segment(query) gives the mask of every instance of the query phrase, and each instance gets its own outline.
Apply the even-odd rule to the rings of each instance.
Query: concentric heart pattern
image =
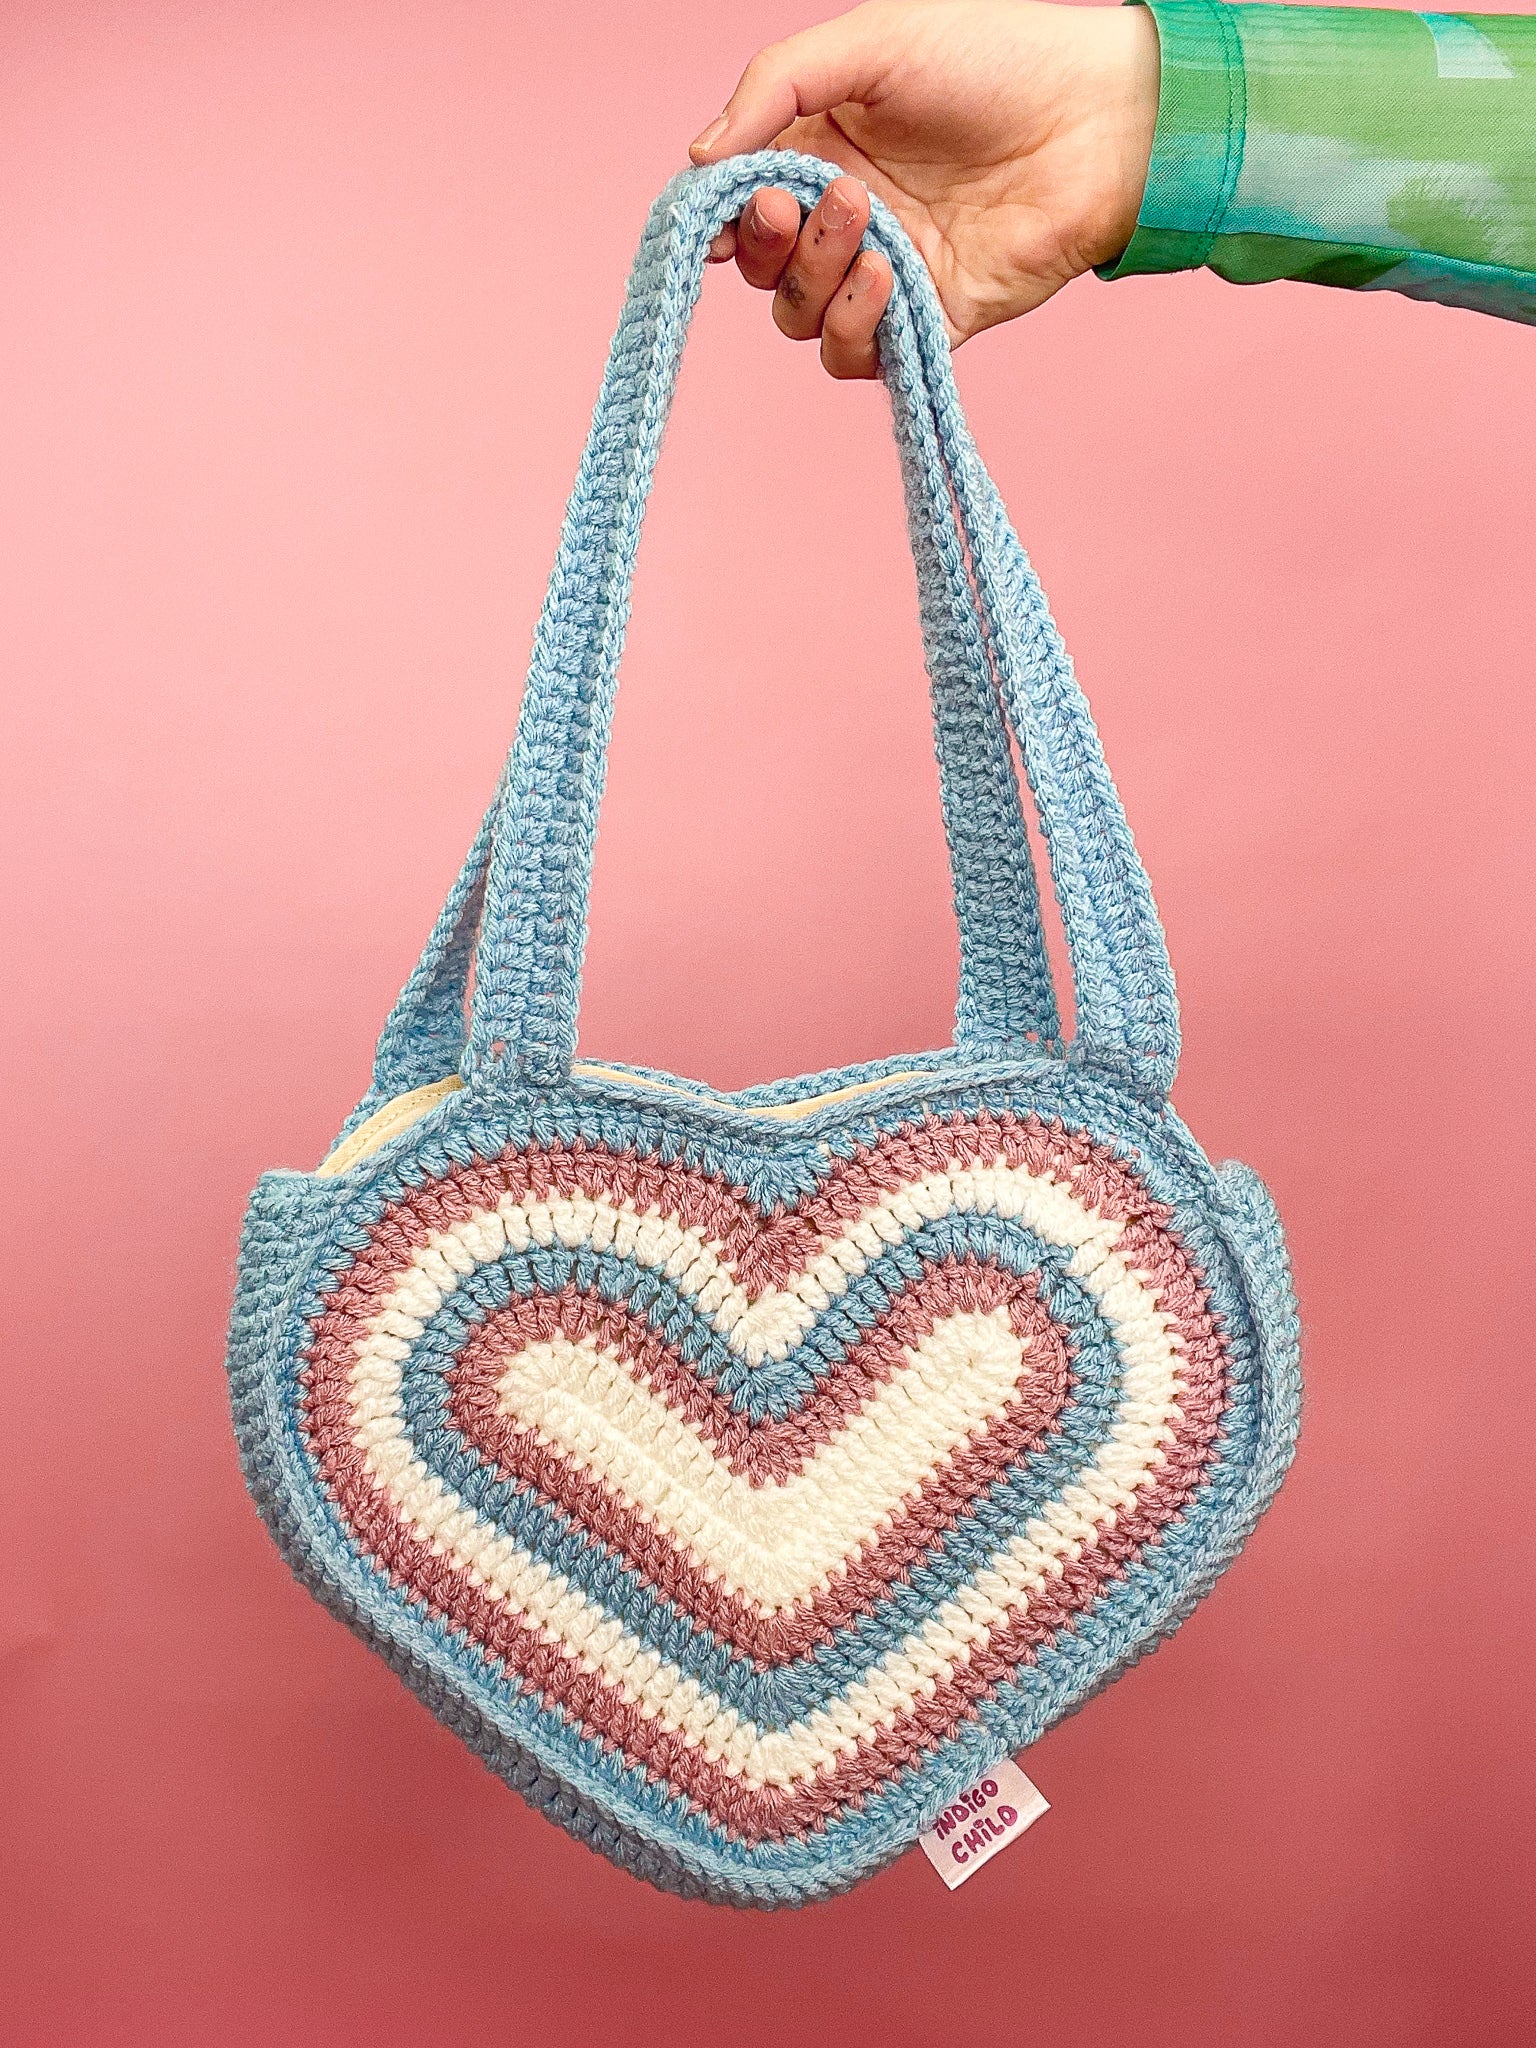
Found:
[[[1137,1622],[1151,1565],[1200,1507],[1252,1385],[1170,1208],[1153,1198],[1132,1154],[1031,1115],[918,1116],[822,1159],[815,1184],[765,1210],[724,1173],[581,1138],[454,1163],[395,1193],[311,1297],[290,1417],[316,1499],[373,1588],[373,1636],[390,1614],[472,1663],[479,1692],[589,1765],[564,1817],[623,1812],[627,1785],[681,1869],[783,1870],[782,1896],[831,1886],[795,1863],[797,1845],[830,1870],[844,1829],[851,1863],[911,1839],[922,1823],[923,1768],[982,1718],[1015,1704],[1120,1596],[1116,1655],[1085,1661],[1076,1697],[1161,1630]]]

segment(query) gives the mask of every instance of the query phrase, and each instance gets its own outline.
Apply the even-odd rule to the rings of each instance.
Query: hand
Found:
[[[761,189],[710,249],[712,261],[735,259],[749,284],[774,292],[773,318],[790,339],[820,339],[823,365],[836,378],[873,377],[878,371],[875,330],[890,294],[892,278],[884,257],[857,249],[868,220],[868,190],[878,194],[902,222],[933,274],[953,344],[1036,307],[1071,279],[1121,253],[1134,229],[1150,156],[1158,96],[1159,62],[1156,26],[1145,7],[1037,5],[1034,0],[873,0],[850,13],[764,49],[748,66],[725,110],[693,143],[690,154],[699,165],[773,144],[830,159],[851,174],[834,180],[802,227],[798,202],[784,189]]]

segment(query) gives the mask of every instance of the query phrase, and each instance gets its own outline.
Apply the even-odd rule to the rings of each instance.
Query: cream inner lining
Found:
[[[575,1077],[610,1080],[716,1106],[744,1116],[761,1116],[780,1121],[797,1121],[828,1105],[901,1083],[926,1078],[922,1070],[897,1071],[876,1079],[851,1084],[798,1101],[769,1104],[742,1104],[704,1089],[678,1085],[595,1063],[578,1063],[571,1069]],[[463,1085],[458,1075],[451,1075],[401,1095],[378,1109],[336,1146],[317,1169],[317,1176],[332,1177],[348,1171],[427,1114],[431,1109]]]

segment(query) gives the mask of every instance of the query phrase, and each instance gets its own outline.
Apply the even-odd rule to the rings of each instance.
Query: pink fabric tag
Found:
[[[963,1793],[939,1817],[934,1827],[919,1836],[920,1846],[949,1889],[956,1888],[1049,1810],[1048,1802],[1014,1762],[1005,1758]]]

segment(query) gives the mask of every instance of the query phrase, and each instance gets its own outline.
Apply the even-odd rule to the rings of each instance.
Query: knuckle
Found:
[[[787,46],[783,40],[765,45],[751,58],[743,70],[738,90],[759,88],[777,78],[783,66]]]

